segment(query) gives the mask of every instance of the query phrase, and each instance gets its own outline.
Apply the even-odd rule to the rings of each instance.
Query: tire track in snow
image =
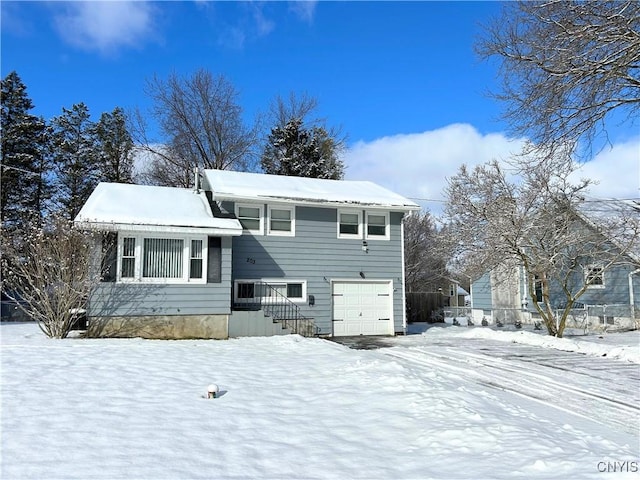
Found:
[[[427,368],[432,371],[436,368],[470,379],[482,385],[513,393],[544,404],[548,407],[565,411],[632,434],[637,435],[640,422],[640,407],[632,403],[633,399],[614,398],[603,393],[603,389],[594,385],[592,391],[553,379],[533,369],[544,370],[543,366],[528,364],[526,367],[519,362],[504,360],[447,348],[447,355],[414,348],[392,348],[380,350],[383,354],[421,368]],[[556,403],[560,397],[562,404]]]

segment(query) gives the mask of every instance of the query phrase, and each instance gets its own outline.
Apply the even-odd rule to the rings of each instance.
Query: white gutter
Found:
[[[249,196],[245,195],[241,196],[235,196],[230,194],[217,192],[213,190],[213,197],[215,201],[229,201],[239,203],[267,203],[290,204],[302,206],[325,207],[331,207],[347,209],[357,209],[364,208],[374,210],[383,210],[409,212],[421,210],[421,207],[415,204],[385,203],[377,203],[365,201],[350,201],[326,199],[320,198],[316,199],[310,198],[261,195]]]
[[[401,222],[401,262],[402,278],[401,276],[402,284],[402,311],[403,333],[405,336],[407,333],[406,303],[406,292],[405,261],[405,235],[404,231],[405,221],[405,215],[403,215]]]
[[[74,224],[78,227],[90,230],[107,231],[120,231],[143,232],[185,234],[206,235],[219,236],[238,236],[242,234],[242,228],[216,227],[173,226],[169,225],[139,224],[104,222],[75,221]]]

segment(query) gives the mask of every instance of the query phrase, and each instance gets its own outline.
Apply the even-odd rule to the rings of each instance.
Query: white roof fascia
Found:
[[[213,195],[214,201],[227,201],[257,203],[274,203],[311,206],[320,207],[326,206],[343,208],[347,209],[351,208],[355,209],[360,208],[401,211],[419,211],[422,207],[410,205],[392,205],[378,204],[363,202],[344,202],[325,200],[315,200],[300,198],[292,198],[272,196],[243,196],[227,194],[217,194],[214,190]]]
[[[242,233],[242,228],[238,222],[239,228],[223,228],[201,227],[176,226],[162,225],[155,225],[103,222],[75,221],[74,223],[78,228],[98,231],[131,232],[168,233],[174,234],[197,235],[226,236],[240,236]]]

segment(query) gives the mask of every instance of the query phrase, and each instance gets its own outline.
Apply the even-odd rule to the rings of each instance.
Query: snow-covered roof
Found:
[[[341,206],[363,206],[392,209],[407,211],[421,209],[418,205],[412,201],[374,183],[367,181],[332,180],[229,171],[217,170],[205,170],[205,176],[216,200],[232,200],[279,201],[288,203],[307,204],[329,204]]]
[[[637,262],[640,262],[640,243],[637,238],[637,223],[640,216],[640,201],[636,200],[612,199],[603,199],[587,197],[578,207],[577,212],[588,224],[603,232],[608,232],[610,240],[619,247],[626,248],[629,256]]]
[[[204,192],[197,193],[193,190],[180,188],[110,183],[99,183],[73,221],[80,226],[98,230],[115,231],[122,230],[191,233],[219,235],[239,235],[243,232],[239,221],[235,219],[214,217]]]

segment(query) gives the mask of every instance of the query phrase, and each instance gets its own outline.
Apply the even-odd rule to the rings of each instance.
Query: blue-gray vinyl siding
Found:
[[[493,307],[490,274],[488,271],[472,283],[472,303],[474,309],[491,310]]]
[[[368,252],[363,251],[363,239],[337,239],[337,208],[297,206],[295,210],[295,237],[276,236],[245,233],[241,236],[233,238],[233,280],[286,279],[307,281],[307,301],[300,304],[302,315],[313,318],[320,334],[332,334],[332,310],[331,281],[339,279],[366,280],[391,280],[393,284],[393,302],[394,330],[402,333],[404,309],[402,294],[403,286],[401,225],[403,212],[390,212],[390,240],[367,240]],[[234,207],[232,202],[225,202],[222,208],[232,212]],[[315,306],[309,306],[308,296],[314,296]]]
[[[614,266],[604,272],[604,285],[588,287],[584,294],[578,300],[579,303],[586,305],[628,305],[630,302],[629,279],[629,275],[634,269],[632,265],[628,264],[626,265]],[[632,278],[634,285],[634,303],[638,306],[640,291],[640,279],[637,273]],[[565,298],[561,291],[552,292],[553,298],[558,298],[560,302],[564,302]],[[576,275],[575,281],[577,285],[581,285],[584,281],[583,275]]]
[[[626,265],[614,266],[604,272],[604,286],[589,287],[577,300],[578,304],[587,305],[629,305],[631,298],[629,287],[629,274],[636,269],[632,265]],[[492,290],[489,272],[473,282],[473,308],[488,310],[494,308],[492,296]],[[566,301],[566,296],[557,286],[552,284],[551,289],[552,305],[559,308],[563,307]],[[636,308],[640,307],[640,274],[633,274],[632,279],[633,297]],[[573,281],[575,292],[584,282],[583,273],[575,273]],[[522,297],[524,281],[523,271],[519,268],[520,289]],[[531,301],[527,305],[530,311],[535,311]],[[503,285],[495,288],[505,288]]]
[[[193,284],[170,284],[116,283],[112,282],[100,283],[91,296],[88,312],[88,316],[135,316],[158,315],[197,315],[230,314],[231,308],[231,237],[222,237],[221,242],[221,283]]]

